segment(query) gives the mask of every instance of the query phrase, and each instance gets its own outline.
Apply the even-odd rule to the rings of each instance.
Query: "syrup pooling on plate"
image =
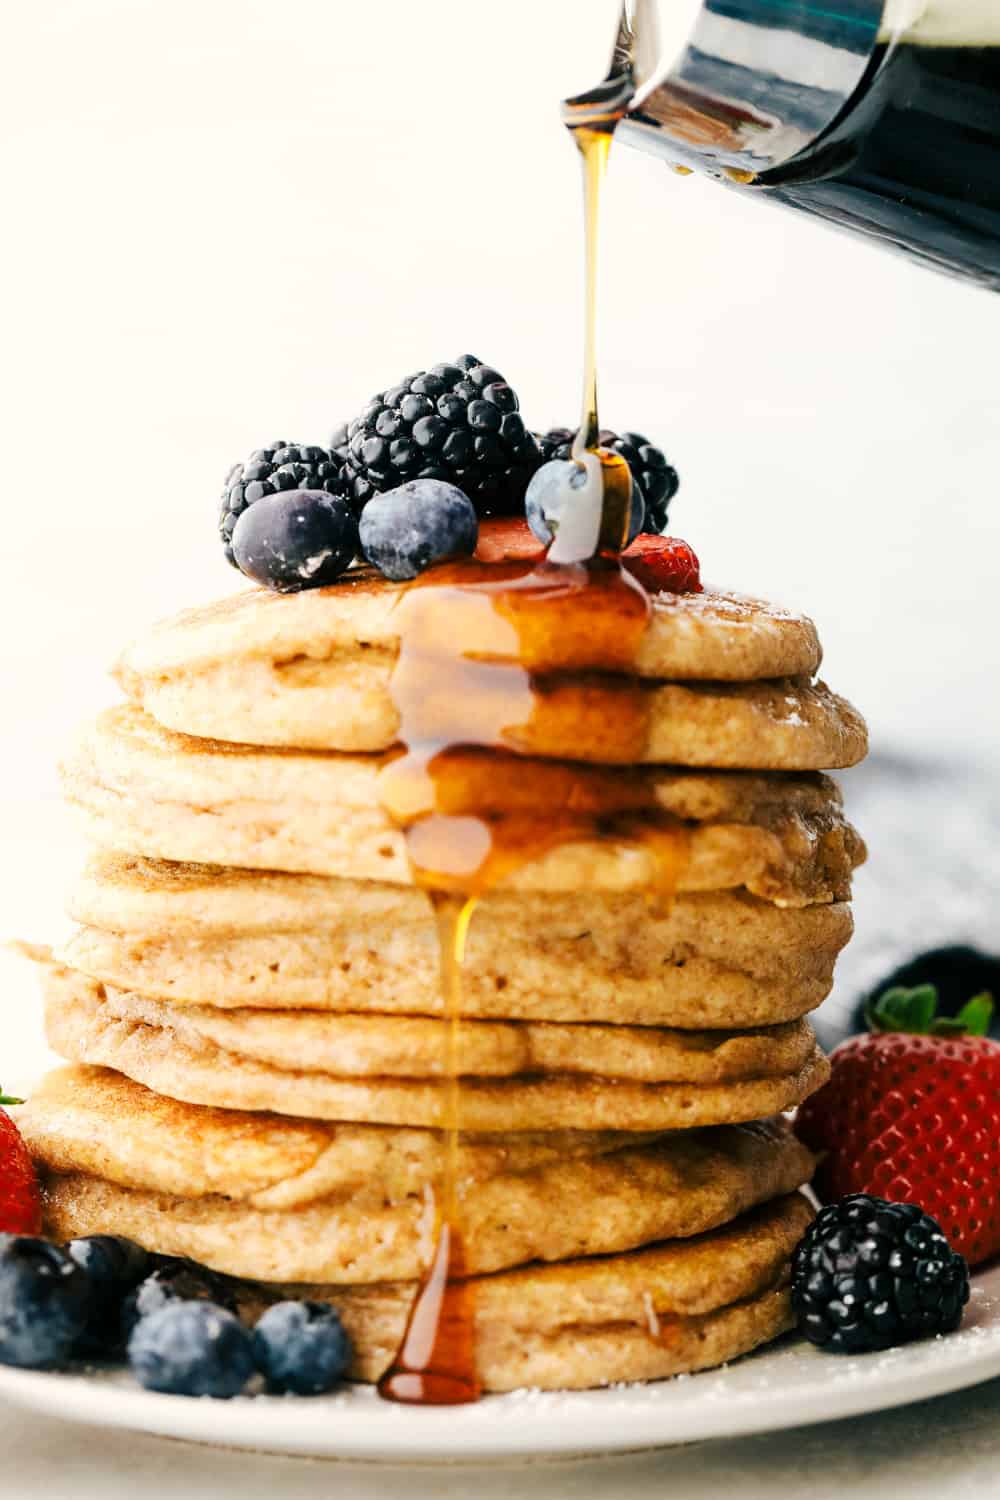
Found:
[[[650,887],[669,899],[687,857],[687,830],[656,808],[652,778],[615,767],[532,760],[514,752],[535,739],[539,722],[567,746],[577,741],[589,715],[585,685],[533,670],[541,662],[569,673],[581,663],[598,664],[622,685],[621,714],[607,732],[620,760],[630,765],[641,757],[647,731],[646,690],[628,674],[648,622],[651,605],[643,589],[612,560],[601,558],[584,565],[457,563],[434,569],[407,590],[397,607],[400,650],[391,685],[404,751],[384,767],[379,781],[383,805],[405,833],[414,880],[429,894],[437,915],[447,1059],[442,1127],[447,1135],[445,1170],[435,1192],[436,1248],[414,1302],[400,1352],[378,1387],[386,1399],[415,1404],[456,1404],[477,1399],[473,1299],[465,1271],[457,1155],[462,1127],[458,1043],[461,1020],[461,975],[468,930],[478,900],[519,868],[560,846],[596,840],[653,851],[657,873]]]

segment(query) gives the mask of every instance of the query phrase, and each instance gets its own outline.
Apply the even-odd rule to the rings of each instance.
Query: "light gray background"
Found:
[[[515,382],[529,420],[538,427],[573,421],[578,401],[581,285],[578,172],[555,112],[559,96],[595,80],[605,59],[613,3],[602,0],[367,0],[56,0],[6,8],[0,101],[0,179],[5,209],[0,284],[3,548],[0,637],[4,732],[0,803],[4,847],[0,936],[52,937],[72,844],[57,804],[54,761],[73,724],[112,695],[103,670],[127,636],[148,619],[234,586],[214,540],[215,503],[227,465],[271,437],[323,442],[334,423],[405,371],[471,348]],[[1000,438],[996,414],[1000,301],[705,182],[675,177],[657,162],[620,150],[611,160],[602,305],[602,410],[608,424],[645,429],[665,446],[684,476],[673,528],[695,544],[709,580],[772,595],[813,612],[823,630],[829,676],[867,711],[879,748],[995,761],[1000,737],[997,628]],[[26,1083],[45,1056],[22,970],[4,959],[3,1083]],[[110,1493],[91,1437],[84,1452],[95,1492]],[[51,1457],[75,1451],[70,1438],[38,1431]],[[167,1495],[171,1462],[148,1459]],[[724,1455],[713,1462],[720,1487],[733,1481]],[[217,1457],[220,1491],[239,1468]],[[768,1444],[740,1444],[758,1463]],[[882,1448],[879,1465],[904,1463]]]

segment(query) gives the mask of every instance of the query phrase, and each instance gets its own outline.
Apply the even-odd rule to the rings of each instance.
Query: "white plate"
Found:
[[[964,1324],[957,1334],[881,1354],[850,1358],[824,1355],[794,1338],[723,1369],[657,1383],[581,1393],[520,1392],[457,1408],[410,1408],[382,1402],[366,1387],[319,1399],[251,1397],[226,1402],[159,1395],[143,1391],[122,1371],[74,1374],[26,1372],[0,1366],[0,1395],[26,1408],[80,1422],[233,1447],[299,1455],[361,1459],[463,1460],[605,1453],[762,1432],[877,1411],[961,1389],[1000,1375],[1000,1266],[977,1277]]]

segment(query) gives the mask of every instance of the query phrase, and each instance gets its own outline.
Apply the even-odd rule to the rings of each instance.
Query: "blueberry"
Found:
[[[525,498],[526,514],[530,529],[541,542],[558,546],[561,555],[555,560],[567,562],[582,561],[595,555],[600,530],[602,494],[587,468],[573,460],[550,460],[537,470],[529,482]]]
[[[319,490],[295,489],[262,496],[240,516],[231,539],[237,565],[246,575],[269,588],[283,592],[323,586],[338,579],[357,555],[358,539],[356,523],[345,499]]]
[[[231,543],[236,524],[245,510],[262,498],[276,492],[303,489],[321,490],[332,495],[346,495],[347,484],[344,472],[349,434],[345,427],[334,433],[331,449],[278,441],[267,448],[254,450],[244,463],[234,465],[227,474],[221,499],[219,517],[219,531],[227,561],[236,567]]]
[[[210,1302],[232,1312],[237,1310],[236,1298],[226,1278],[210,1270],[183,1259],[170,1259],[147,1276],[122,1305],[121,1321],[124,1335],[128,1337],[137,1322],[174,1303],[196,1301]]]
[[[553,459],[542,465],[536,472],[529,483],[525,496],[526,516],[531,531],[542,544],[549,545],[553,540],[565,508],[574,503],[586,484],[586,472],[572,460]]]
[[[229,1399],[241,1393],[254,1371],[251,1335],[231,1312],[211,1302],[172,1302],[138,1321],[128,1341],[128,1361],[135,1376],[146,1389],[175,1394]]]
[[[538,469],[529,482],[525,497],[526,516],[532,533],[546,545],[551,544],[562,529],[561,556],[553,555],[554,560],[568,562],[583,560],[595,554],[601,521],[602,491],[591,471],[575,459],[551,459]],[[632,485],[629,543],[642,531],[645,514],[645,504],[638,486]]]
[[[639,531],[662,533],[666,530],[669,504],[679,487],[680,481],[677,472],[668,462],[663,452],[650,443],[643,434],[633,431],[619,434],[609,429],[601,429],[598,436],[601,447],[625,459],[629,466],[633,483],[632,536]],[[535,434],[535,439],[544,459],[569,459],[577,433],[569,428],[554,428],[545,433]],[[639,499],[643,502],[641,517],[637,515]]]
[[[253,1334],[253,1347],[257,1366],[267,1379],[270,1388],[277,1391],[290,1391],[299,1395],[315,1395],[328,1391],[342,1379],[350,1363],[351,1345],[337,1312],[328,1305],[310,1301],[285,1301],[270,1307],[259,1320]]]
[[[66,1247],[67,1254],[87,1275],[91,1288],[90,1311],[86,1326],[74,1349],[77,1354],[113,1355],[121,1349],[121,1311],[123,1299],[151,1272],[152,1258],[148,1252],[125,1238],[108,1235],[98,1235],[73,1240]]]
[[[452,557],[470,555],[475,549],[478,537],[478,523],[473,504],[459,488],[441,480],[420,478],[371,499],[362,513],[360,528],[361,547],[366,558],[389,578],[398,581],[413,578],[433,563]]]
[[[91,1285],[87,1276],[66,1251],[39,1238],[0,1234],[0,1363],[30,1368],[52,1367],[65,1361],[86,1325],[91,1305]]]

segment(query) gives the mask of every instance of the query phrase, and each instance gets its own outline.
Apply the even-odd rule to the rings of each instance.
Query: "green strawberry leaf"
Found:
[[[25,1102],[23,1099],[12,1096],[7,1096],[0,1088],[0,1106],[9,1105],[19,1105]]]
[[[867,1007],[866,1018],[872,1032],[899,1032],[943,1037],[987,1035],[993,1015],[994,1004],[992,995],[984,992],[974,997],[953,1017],[937,1016],[938,994],[935,985],[927,984],[911,988],[897,986],[886,991]]]
[[[914,1034],[928,1034],[935,1016],[938,998],[936,987],[932,985],[923,985],[909,989],[901,986],[892,988],[876,999],[869,1009],[867,1019],[872,1030],[879,1032],[904,1032]]]
[[[993,996],[985,991],[970,1000],[958,1013],[955,1019],[964,1026],[966,1034],[972,1036],[984,1036],[988,1033],[994,1010]]]
[[[939,1017],[934,1020],[929,1029],[929,1034],[935,1037],[962,1037],[969,1034],[967,1026],[957,1017]]]

